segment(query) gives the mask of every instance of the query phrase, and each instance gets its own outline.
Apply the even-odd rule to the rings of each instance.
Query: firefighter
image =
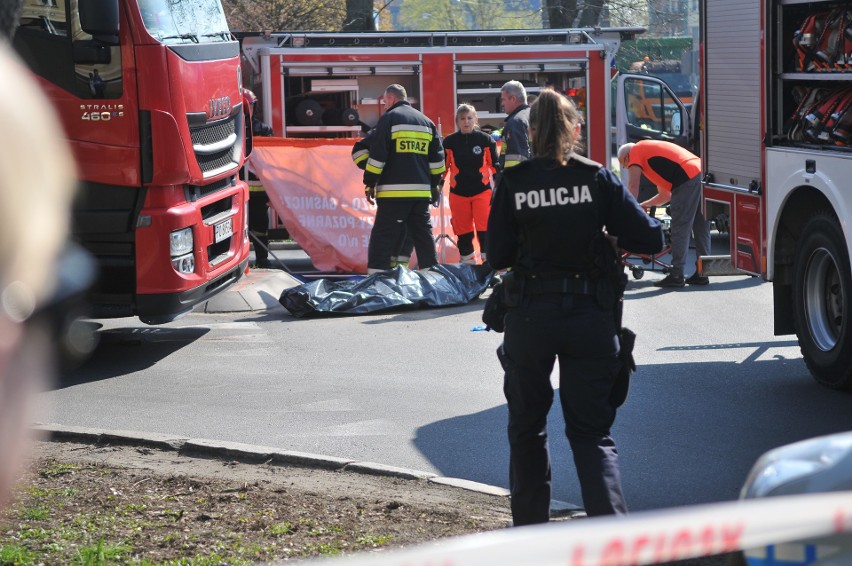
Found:
[[[478,129],[477,114],[475,108],[468,104],[460,104],[456,112],[456,123],[458,130],[444,139],[444,144],[450,189],[449,202],[452,218],[452,224],[457,240],[462,263],[475,264],[476,260],[473,242],[475,230],[483,263],[487,262],[487,226],[497,154],[496,144],[492,137]]]
[[[413,249],[414,245],[407,229],[403,227],[401,238],[391,258],[390,264],[391,268],[398,266],[403,266],[408,267]],[[351,153],[354,164],[360,169],[364,171],[369,155],[369,147],[371,140],[371,135],[374,129],[368,129],[364,137],[355,142]]]
[[[365,192],[368,200],[375,199],[377,210],[368,248],[368,274],[390,269],[390,259],[400,239],[404,226],[414,242],[419,269],[426,269],[437,263],[429,205],[438,201],[442,176],[445,171],[444,151],[434,123],[407,102],[405,88],[396,83],[387,87],[383,96],[385,111],[379,120],[372,135],[364,176]]]
[[[683,287],[687,284],[703,286],[709,284],[709,279],[697,270],[688,278],[684,279],[684,268],[691,233],[694,238],[697,256],[704,256],[710,253],[710,237],[709,224],[704,218],[701,205],[700,158],[681,146],[670,142],[658,140],[642,140],[636,143],[629,143],[620,147],[618,153],[619,162],[628,172],[628,187],[634,196],[638,195],[640,180],[643,173],[657,188],[659,194],[641,203],[645,208],[670,203],[671,227],[671,244],[672,266],[667,276],[654,284],[659,287]]]
[[[609,238],[616,239],[618,245],[654,254],[665,246],[661,224],[645,213],[611,171],[576,154],[582,119],[570,99],[546,88],[533,104],[531,114],[532,153],[535,157],[505,171],[495,192],[489,223],[488,259],[494,269],[511,268],[501,283],[506,307],[504,341],[497,353],[504,370],[504,388],[509,414],[511,508],[514,526],[548,522],[551,493],[551,476],[546,420],[554,395],[550,377],[556,358],[559,362],[559,392],[566,433],[572,449],[587,515],[621,514],[626,513],[615,444],[609,433],[624,394],[616,386],[627,365],[620,355],[620,323],[617,319],[625,275]]]
[[[255,268],[268,268],[272,266],[269,260],[269,198],[262,183],[248,163],[246,168],[249,191],[248,215],[249,229],[252,236],[255,253]],[[250,90],[243,88],[243,97],[249,108],[253,136],[272,136],[271,128],[265,126],[256,113],[257,96]]]
[[[527,103],[527,95],[525,87],[518,81],[513,80],[505,83],[501,88],[501,103],[504,110],[508,115],[502,130],[502,143],[500,161],[500,169],[504,170],[530,158],[529,124],[530,108]]]

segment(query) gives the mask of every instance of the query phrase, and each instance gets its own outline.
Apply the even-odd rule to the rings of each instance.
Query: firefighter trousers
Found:
[[[391,256],[397,253],[406,228],[414,245],[419,269],[425,269],[437,264],[437,260],[428,201],[422,200],[408,200],[388,198],[378,198],[375,222],[371,232],[368,248],[368,268],[375,270],[390,270]]]
[[[555,294],[523,298],[520,306],[508,309],[504,341],[497,353],[505,372],[504,389],[509,412],[508,435],[510,446],[510,475],[511,509],[515,526],[548,522],[551,496],[551,468],[547,432],[547,416],[553,402],[554,392],[550,379],[555,360],[559,360],[559,393],[566,434],[572,450],[585,509],[589,516],[627,513],[622,491],[616,446],[609,433],[617,411],[609,398],[622,363],[618,357],[618,344],[612,312],[601,309],[592,295]]]

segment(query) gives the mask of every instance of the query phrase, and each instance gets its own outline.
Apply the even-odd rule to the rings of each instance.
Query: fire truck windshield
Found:
[[[231,35],[228,31],[228,26],[220,0],[138,0],[144,23],[149,33],[158,40],[167,44],[181,43],[218,42],[231,41]]]

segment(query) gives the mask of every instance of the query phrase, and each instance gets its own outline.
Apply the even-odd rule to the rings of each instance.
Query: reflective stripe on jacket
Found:
[[[402,198],[432,200],[431,188],[440,184],[442,175],[445,171],[444,151],[434,123],[406,102],[402,101],[396,104],[382,116],[369,137],[369,152],[365,164],[364,182],[365,186],[376,186],[376,198]]]
[[[529,139],[529,125],[530,107],[526,105],[521,105],[512,112],[506,119],[502,134],[502,152],[500,160],[502,170],[516,165],[529,159],[531,155]]]

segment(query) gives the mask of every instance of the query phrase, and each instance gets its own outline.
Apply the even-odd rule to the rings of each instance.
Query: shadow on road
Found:
[[[86,362],[81,366],[61,372],[54,384],[54,390],[131,374],[149,368],[208,333],[209,329],[201,327],[175,328],[164,328],[160,327],[138,328],[112,329],[100,332],[98,346]]]
[[[631,510],[644,510],[735,499],[753,463],[764,452],[779,445],[848,429],[852,396],[815,385],[801,359],[758,360],[751,355],[743,362],[676,363],[642,366],[634,376],[629,398],[620,410],[613,433],[619,449],[624,486]],[[508,443],[506,437],[507,407],[502,405],[480,412],[440,421],[419,428],[413,443],[442,474],[508,487]],[[555,499],[581,504],[581,498],[559,408],[557,394],[548,419]],[[755,347],[760,351],[778,343],[764,344],[736,344],[731,347]]]

